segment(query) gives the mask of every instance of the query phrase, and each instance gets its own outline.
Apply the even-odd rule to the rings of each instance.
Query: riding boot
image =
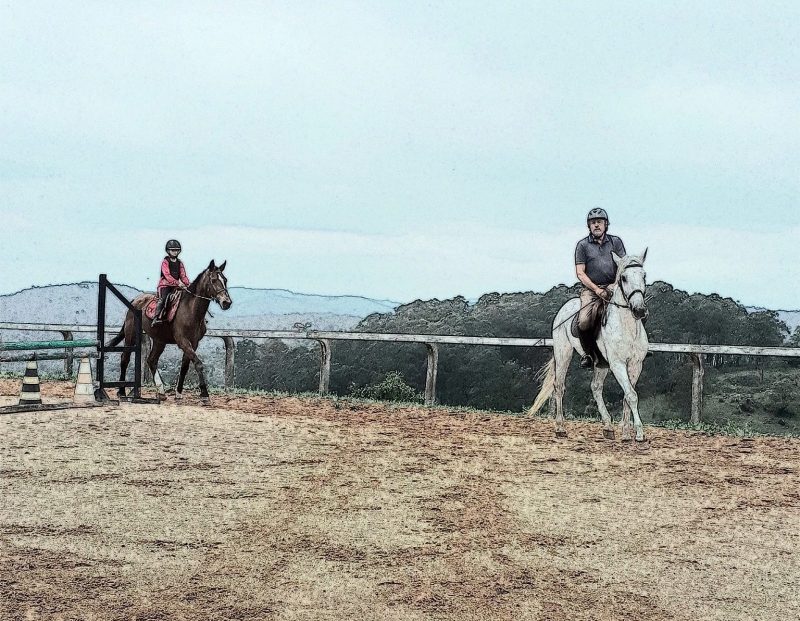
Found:
[[[151,324],[153,327],[163,322],[163,316],[166,303],[166,296],[162,297],[159,297],[154,317]]]
[[[580,364],[581,368],[591,369],[594,365],[594,361],[592,356],[593,348],[593,344],[591,341],[591,333],[583,330],[578,330],[579,340],[584,351],[584,355],[581,357]]]

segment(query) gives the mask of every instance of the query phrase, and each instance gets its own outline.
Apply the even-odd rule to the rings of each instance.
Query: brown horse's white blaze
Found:
[[[181,398],[185,378],[190,364],[194,364],[197,373],[201,398],[208,403],[209,395],[203,363],[197,353],[197,347],[206,332],[205,316],[212,301],[216,301],[223,310],[227,310],[233,304],[227,289],[227,280],[223,273],[226,266],[226,261],[217,267],[213,259],[204,271],[200,273],[191,285],[181,293],[181,298],[174,319],[170,322],[164,322],[153,327],[150,319],[143,315],[142,320],[143,331],[151,337],[152,346],[146,362],[152,374],[160,398],[166,398],[164,383],[158,370],[158,361],[167,344],[175,344],[183,351],[183,355],[179,377],[176,389],[176,399]],[[126,346],[132,345],[134,338],[134,321],[133,312],[129,310],[126,315],[124,325],[121,331],[108,346],[116,346],[124,339]],[[142,294],[133,300],[134,307],[144,310],[153,298],[155,294]],[[131,353],[125,352],[121,356],[120,373],[120,381],[124,380]],[[120,396],[124,396],[126,390],[122,386],[119,390]]]
[[[641,256],[627,256],[622,258],[612,253],[618,269],[612,297],[606,312],[606,319],[597,340],[598,348],[609,364],[609,368],[595,368],[591,388],[604,424],[604,436],[614,438],[612,419],[603,400],[603,384],[610,369],[624,392],[623,413],[621,429],[623,439],[631,439],[631,414],[637,442],[644,440],[643,426],[638,411],[638,397],[635,389],[649,345],[642,319],[646,316],[647,310],[645,297],[646,277],[643,266],[647,253],[646,249]],[[553,323],[553,356],[540,372],[543,379],[542,386],[529,412],[532,416],[553,396],[555,400],[555,419],[556,435],[566,435],[563,407],[565,381],[573,351],[584,353],[578,338],[572,336],[570,326],[572,317],[579,311],[580,299],[571,299],[558,312]]]

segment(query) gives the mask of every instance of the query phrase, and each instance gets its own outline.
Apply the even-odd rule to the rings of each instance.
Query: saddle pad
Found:
[[[167,302],[167,306],[166,321],[171,322],[174,318],[179,305],[180,296],[180,292],[173,292]],[[153,296],[149,303],[147,305],[144,310],[145,316],[151,320],[154,319],[158,300],[157,296]]]

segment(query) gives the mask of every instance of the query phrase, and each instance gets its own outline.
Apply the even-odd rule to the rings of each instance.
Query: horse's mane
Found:
[[[188,289],[191,293],[196,294],[199,283],[203,276],[208,270],[207,268],[199,273],[194,280],[189,286]]]

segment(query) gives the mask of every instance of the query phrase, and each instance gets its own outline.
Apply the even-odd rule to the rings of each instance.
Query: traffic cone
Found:
[[[80,363],[74,393],[73,402],[78,403],[91,402],[95,402],[94,387],[90,362],[88,357],[82,357]]]
[[[27,363],[20,394],[19,405],[42,405],[40,389],[40,383],[38,373],[38,367],[35,356]]]

